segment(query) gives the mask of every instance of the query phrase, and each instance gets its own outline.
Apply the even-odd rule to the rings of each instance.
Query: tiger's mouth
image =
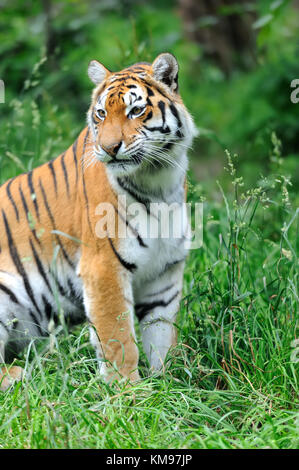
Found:
[[[106,158],[103,162],[111,171],[117,174],[122,174],[135,172],[139,168],[143,161],[143,154],[139,151],[127,156],[124,155],[122,159],[116,156],[109,156],[109,160]]]
[[[129,158],[125,158],[121,159],[116,157],[111,157],[110,161],[107,161],[106,163],[111,166],[111,165],[120,164],[127,165],[125,164],[132,165],[138,165],[142,162],[143,158],[141,152],[136,152],[136,153],[132,155],[131,154]]]

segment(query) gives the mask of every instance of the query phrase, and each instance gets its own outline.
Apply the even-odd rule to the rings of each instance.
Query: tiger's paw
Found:
[[[126,383],[126,386],[129,386],[141,380],[138,370],[136,369],[132,371],[122,371],[124,370],[119,371],[113,368],[107,367],[102,365],[100,374],[103,381],[109,384],[115,383],[122,384]]]
[[[20,381],[21,381],[24,375],[24,369],[18,366],[13,366],[9,368],[8,367],[4,367],[0,369],[0,391],[4,391],[8,390],[11,386]]]

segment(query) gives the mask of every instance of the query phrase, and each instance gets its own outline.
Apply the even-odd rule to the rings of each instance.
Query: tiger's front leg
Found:
[[[136,298],[135,311],[140,323],[142,337],[143,347],[153,371],[158,371],[162,369],[167,354],[170,348],[176,345],[177,339],[177,331],[174,325],[179,307],[181,296],[183,278],[184,260],[166,270],[163,274],[153,281],[143,284],[142,288],[137,289]]]
[[[105,381],[119,380],[123,377],[133,382],[139,379],[138,368],[138,350],[136,342],[133,319],[133,300],[130,273],[117,263],[107,257],[97,255],[93,257],[89,256],[81,260],[80,273],[83,281],[84,297],[84,303],[87,317],[91,323],[90,332],[91,341],[95,348],[99,361],[100,371]]]

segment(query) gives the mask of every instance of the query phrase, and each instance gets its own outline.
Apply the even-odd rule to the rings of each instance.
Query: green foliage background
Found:
[[[200,180],[221,175],[224,165],[223,148],[238,152],[249,183],[261,172],[269,171],[269,155],[271,147],[271,134],[274,130],[283,144],[283,155],[286,167],[293,176],[293,183],[298,184],[298,174],[295,170],[296,160],[298,156],[298,107],[290,102],[290,81],[299,75],[297,30],[298,24],[298,12],[289,1],[271,2],[267,1],[251,2],[259,18],[257,22],[257,64],[252,70],[244,72],[235,69],[229,81],[218,67],[205,61],[200,45],[190,42],[185,38],[176,0],[144,2],[131,0],[123,1],[53,1],[50,40],[43,2],[14,0],[10,1],[2,0],[0,6],[0,76],[6,84],[6,104],[0,107],[0,123],[2,136],[4,131],[5,117],[12,112],[14,100],[21,96],[29,101],[35,99],[41,113],[46,135],[52,135],[53,140],[50,155],[54,156],[70,143],[59,137],[77,133],[84,124],[92,87],[86,73],[89,60],[96,58],[112,70],[118,70],[138,60],[152,60],[162,51],[170,51],[176,55],[180,64],[180,86],[183,99],[193,115],[202,135],[195,144],[193,158],[194,170]],[[46,41],[50,41],[51,57],[45,58]],[[23,148],[28,152],[35,150],[29,142],[24,141]],[[51,133],[52,120],[56,120],[55,132]],[[7,140],[2,143],[6,151]],[[44,139],[39,139],[42,146]]]

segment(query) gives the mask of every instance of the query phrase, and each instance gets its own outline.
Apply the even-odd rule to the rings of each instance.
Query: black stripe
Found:
[[[120,77],[112,80],[112,82],[113,86],[115,82],[128,80],[130,79],[134,81],[138,82],[138,79],[132,76],[125,74],[121,74],[117,76]]]
[[[82,176],[83,190],[86,206],[87,215],[89,228],[90,228],[90,231],[92,231],[92,229],[89,212],[89,204],[86,186],[84,174],[83,163],[83,159],[81,168]],[[84,158],[87,141],[89,134],[89,127],[84,138],[83,149],[82,153]]]
[[[167,271],[176,265],[186,260],[184,259],[186,258],[181,258],[183,259],[175,260],[175,261],[170,263],[166,263],[165,267],[164,267],[163,271],[160,272],[158,276],[159,277],[160,277]]]
[[[182,122],[179,116],[177,109],[173,103],[172,102],[169,106],[170,110],[176,119],[177,121],[178,127],[178,131],[177,129],[176,135],[181,138],[183,137],[183,135],[181,131],[182,126]]]
[[[163,101],[159,101],[158,104],[158,106],[161,112],[162,116],[163,124],[163,128],[165,124],[165,103]]]
[[[144,126],[145,128],[146,129],[151,132],[158,131],[165,134],[169,134],[170,132],[170,128],[168,126],[164,127],[162,126],[158,126],[152,127]]]
[[[118,210],[118,209],[114,204],[113,206],[116,212],[120,217],[126,224],[130,229],[135,236],[140,246],[145,247],[143,248],[148,248],[148,245],[146,245],[136,229],[130,224],[126,217],[121,214]]]
[[[145,122],[151,119],[153,115],[152,111],[151,110],[143,121],[144,122]]]
[[[22,203],[28,224],[33,235],[38,244],[41,245],[41,243],[38,237],[34,228],[30,226],[29,214],[31,214],[28,207],[24,194],[22,190],[21,184],[19,184],[19,191]]]
[[[46,195],[41,179],[39,179],[39,184],[42,194],[44,202],[44,204],[46,208],[47,212],[52,224],[52,225],[55,230],[55,221],[52,213],[50,209]]]
[[[18,300],[14,294],[9,288],[2,284],[0,284],[0,290],[1,290],[9,296],[11,301],[15,303],[16,304],[20,305],[19,301]]]
[[[33,243],[31,239],[29,241],[33,254],[39,273],[43,279],[50,292],[53,293],[52,290],[51,286],[48,280],[42,263],[36,251]]]
[[[13,179],[9,181],[6,187],[6,192],[9,199],[14,209],[16,216],[18,223],[19,221],[19,214],[18,209],[11,193],[10,188],[11,185],[15,178],[13,178]]]
[[[166,307],[179,295],[179,291],[177,291],[168,301],[160,300],[155,301],[150,303],[144,303],[136,304],[135,307],[136,314],[139,320],[142,320],[146,314],[150,313],[149,312],[157,307]]]
[[[77,153],[77,149],[78,139],[76,139],[76,141],[74,143],[72,148],[73,152],[73,157],[76,169],[76,185],[78,181],[78,170]]]
[[[54,323],[58,325],[59,319],[57,314],[50,303],[44,295],[42,295],[42,299],[44,306],[44,312],[48,321],[49,322],[52,318],[54,322]]]
[[[87,140],[89,136],[89,133],[90,131],[88,126],[87,131],[84,138],[83,146],[82,155],[84,156],[86,148],[87,142]]]
[[[171,142],[166,143],[164,146],[163,144],[163,149],[168,150],[169,150],[173,147],[173,143]]]
[[[149,86],[146,86],[146,89],[148,93],[148,96],[154,96],[154,92],[152,90]]]
[[[69,186],[68,175],[67,170],[65,164],[65,152],[64,152],[61,158],[61,164],[65,181],[68,197],[70,196],[70,190]]]
[[[44,306],[44,312],[48,321],[50,321],[52,318],[53,309],[51,304],[48,302],[47,298],[43,295],[42,294],[42,299]]]
[[[55,170],[53,165],[53,161],[49,161],[51,162],[48,162],[48,166],[51,172],[53,179],[55,189],[56,197],[58,193],[57,186],[57,182]]]
[[[159,101],[158,104],[158,106],[160,110],[161,111],[163,124],[162,123],[163,131],[161,132],[166,133],[170,133],[170,128],[166,125],[165,110],[165,103],[163,101]]]
[[[45,333],[41,327],[36,316],[35,315],[32,310],[29,310],[29,314],[32,320],[32,322],[37,328],[41,336],[45,336]]]
[[[50,274],[53,279],[55,283],[56,288],[57,287],[59,292],[62,297],[66,297],[66,292],[61,284],[60,284],[55,272],[52,270],[50,266],[49,265],[49,270]]]
[[[37,304],[28,278],[25,270],[14,242],[8,222],[6,216],[5,212],[2,208],[2,215],[4,222],[8,243],[8,245],[11,257],[15,265],[18,272],[21,276],[23,280],[24,286],[26,290],[27,294],[30,299],[36,310],[41,316],[41,312]]]
[[[56,226],[54,218],[48,203],[47,197],[42,183],[41,178],[39,178],[39,184],[42,194],[45,206],[50,219],[54,230],[56,230]],[[70,267],[74,268],[74,264],[73,263],[70,259],[58,235],[56,233],[55,236],[56,240],[62,251],[62,253],[65,259],[69,265]]]
[[[173,286],[174,288],[174,284],[173,284],[166,286],[166,287],[159,291],[149,294],[145,295],[148,297],[152,297],[158,295],[160,295],[166,292],[172,288]]]
[[[118,176],[117,181],[121,188],[130,194],[133,198],[139,202],[139,203],[144,205],[146,210],[148,214],[150,214],[150,210],[149,207],[150,201],[149,200],[138,195],[131,187],[129,189],[127,186],[121,179]]]
[[[77,294],[75,290],[71,280],[69,279],[68,279],[67,283],[70,292],[70,296],[66,296],[67,300],[69,300],[78,310],[82,309],[83,305],[82,296],[78,295]]]
[[[24,211],[25,213],[26,219],[28,222],[28,217],[29,209],[23,192],[20,183],[19,186],[19,191],[23,206]]]
[[[156,88],[156,91],[159,93],[165,98],[169,101],[170,101],[170,99],[160,88]]]
[[[38,221],[40,221],[39,209],[36,194],[34,189],[33,180],[33,171],[31,171],[27,174],[27,178],[29,189],[31,194],[31,198],[33,201],[37,217]]]
[[[178,92],[179,87],[178,84],[178,72],[174,78],[174,82],[176,85],[174,89],[174,91]]]
[[[152,84],[147,82],[146,79],[141,80],[146,84],[146,86],[145,84],[149,96],[153,96],[154,94],[154,93],[151,87],[153,87],[153,85]],[[155,85],[154,87],[155,91],[159,93],[165,98],[169,101],[171,101],[170,100],[169,96],[166,95],[163,90],[162,90],[157,86]]]
[[[69,278],[67,282],[71,297],[74,298],[78,297],[77,296],[74,288],[72,283],[70,279]]]
[[[117,258],[124,268],[131,272],[135,271],[137,268],[136,264],[128,262],[121,257],[115,248],[112,241],[108,235],[108,239],[111,247],[113,251]]]

